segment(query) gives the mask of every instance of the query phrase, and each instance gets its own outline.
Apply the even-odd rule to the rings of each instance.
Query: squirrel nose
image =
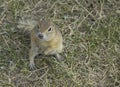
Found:
[[[43,39],[43,35],[41,34],[40,34],[37,36],[41,39]]]

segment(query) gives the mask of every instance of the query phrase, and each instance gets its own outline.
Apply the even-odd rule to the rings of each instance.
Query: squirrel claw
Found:
[[[62,61],[64,58],[64,57],[58,54],[55,55],[55,56],[58,61]]]
[[[34,70],[37,69],[34,63],[29,65],[30,69],[30,70]]]

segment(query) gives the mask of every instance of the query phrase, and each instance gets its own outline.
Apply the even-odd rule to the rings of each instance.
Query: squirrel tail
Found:
[[[27,30],[28,31],[32,31],[30,30],[34,29],[35,25],[36,27],[37,22],[35,20],[27,19],[25,20],[19,20],[18,23],[17,27],[21,29]]]

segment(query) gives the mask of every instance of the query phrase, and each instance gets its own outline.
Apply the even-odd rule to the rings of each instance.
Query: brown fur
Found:
[[[39,22],[38,22],[34,28],[30,31],[31,33],[31,49],[29,51],[30,67],[31,69],[35,68],[34,58],[37,54],[42,53],[40,54],[51,55],[55,55],[58,60],[61,60],[61,56],[58,54],[61,53],[62,49],[63,49],[62,36],[60,32],[55,25],[48,20],[44,20]],[[40,34],[43,35],[43,39],[41,39],[37,36]],[[50,28],[52,29],[49,33],[48,29]],[[35,27],[38,26],[37,28]],[[45,39],[44,37],[45,35]]]

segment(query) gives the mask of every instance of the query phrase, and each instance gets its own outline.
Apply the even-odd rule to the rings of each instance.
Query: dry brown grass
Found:
[[[120,87],[120,30],[120,0],[0,0],[0,87]],[[28,50],[30,47],[30,40],[28,32],[24,32],[16,27],[19,19],[32,18],[30,17],[40,19],[45,17],[50,19],[58,26],[62,33],[64,38],[64,42],[65,48],[62,54],[65,58],[64,61],[60,62],[56,61],[53,57],[42,57],[38,56],[35,60],[38,69],[34,70],[35,71],[30,71],[28,65],[29,61],[28,56]]]

